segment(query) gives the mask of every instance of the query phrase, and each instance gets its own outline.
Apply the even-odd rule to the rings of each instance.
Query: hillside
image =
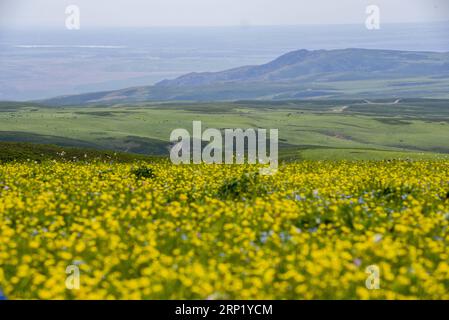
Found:
[[[399,51],[356,49],[347,49],[343,50],[319,50],[315,51],[301,50],[288,53],[264,65],[243,67],[216,73],[194,73],[182,76],[174,80],[161,81],[157,86],[171,87],[176,86],[197,86],[237,82],[305,82],[312,81],[327,82],[334,81],[397,78],[436,75],[444,73],[449,74],[449,54],[441,53],[411,52]]]
[[[0,103],[0,141],[58,145],[58,149],[41,150],[31,147],[32,155],[27,151],[12,155],[17,149],[14,144],[5,145],[0,151],[3,158],[39,160],[42,154],[53,157],[65,150],[67,159],[84,157],[86,150],[110,150],[145,155],[169,156],[170,146],[169,136],[174,128],[192,129],[192,121],[202,120],[204,128],[277,128],[279,132],[279,152],[281,159],[372,159],[437,158],[449,155],[449,100],[424,99],[366,100],[323,100],[254,101],[191,103],[148,103],[106,106],[45,107],[37,105]],[[69,153],[69,146],[80,150]]]
[[[449,83],[449,53],[399,51],[363,49],[345,49],[343,50],[318,50],[314,51],[302,50],[291,52],[263,65],[255,66],[247,66],[219,72],[191,73],[172,80],[164,80],[152,86],[128,88],[119,90],[58,97],[42,101],[44,104],[53,105],[105,104],[156,101],[182,100],[189,101],[209,101],[251,99],[279,100],[313,98],[343,99],[350,98],[392,98],[396,97],[409,98],[425,97],[430,98],[449,98],[447,90]]]
[[[34,161],[38,162],[55,160],[60,161],[100,161],[124,163],[139,161],[139,160],[146,161],[156,159],[146,156],[120,152],[101,150],[97,150],[88,148],[70,147],[63,147],[54,145],[17,142],[4,142],[0,141],[0,163],[14,162],[25,162]]]

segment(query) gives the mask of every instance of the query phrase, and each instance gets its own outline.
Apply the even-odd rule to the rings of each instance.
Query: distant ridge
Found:
[[[270,100],[322,98],[385,98],[389,97],[438,98],[449,98],[449,53],[382,50],[352,48],[336,50],[300,50],[287,53],[272,61],[262,65],[241,67],[218,72],[190,73],[172,80],[164,80],[153,86],[138,87],[119,90],[58,97],[39,102],[52,105],[103,104],[176,100],[199,101],[235,100],[244,99],[266,99]]]

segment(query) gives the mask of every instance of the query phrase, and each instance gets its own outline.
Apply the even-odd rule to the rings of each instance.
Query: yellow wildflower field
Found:
[[[258,167],[250,165],[173,165],[168,162],[124,164],[67,162],[25,163],[11,163],[0,165],[0,289],[8,299],[345,299],[449,299],[449,161],[415,161],[352,162],[310,161],[282,164],[277,174],[266,176],[258,175]],[[69,266],[79,269],[79,288],[67,287]]]

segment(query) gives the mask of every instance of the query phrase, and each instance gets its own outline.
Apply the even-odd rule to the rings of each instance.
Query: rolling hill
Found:
[[[191,73],[172,80],[164,80],[153,86],[137,87],[119,90],[58,97],[42,101],[44,104],[53,105],[104,104],[150,101],[209,101],[251,99],[278,100],[312,98],[342,99],[353,98],[391,98],[395,97],[422,98],[449,98],[447,89],[449,82],[449,53],[359,49],[343,49],[341,50],[301,50],[288,53],[266,64],[255,66],[246,66],[219,72]]]

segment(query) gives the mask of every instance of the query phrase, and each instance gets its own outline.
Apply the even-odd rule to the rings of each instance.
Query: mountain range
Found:
[[[129,103],[151,101],[199,101],[256,100],[317,99],[329,98],[336,99],[361,98],[449,98],[449,53],[362,49],[342,49],[340,50],[300,50],[287,53],[274,60],[262,65],[240,67],[219,72],[190,73],[171,80],[165,80],[151,86],[136,87],[117,90],[59,97],[38,101],[50,105],[76,105]]]

